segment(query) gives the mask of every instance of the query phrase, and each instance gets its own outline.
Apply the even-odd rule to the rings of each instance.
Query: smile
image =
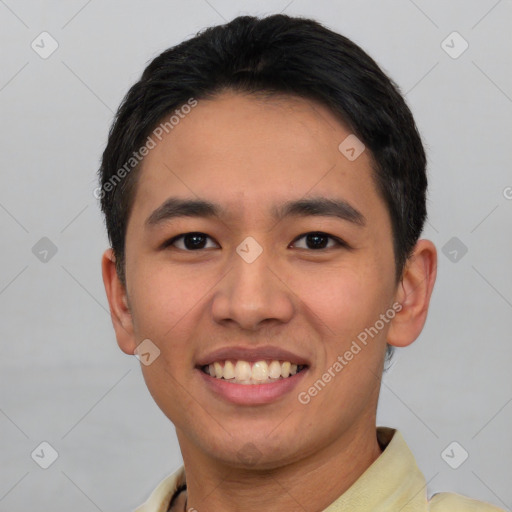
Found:
[[[229,360],[216,361],[207,365],[202,366],[201,369],[204,373],[216,379],[223,380],[229,383],[252,385],[269,384],[295,375],[303,370],[306,366],[292,363],[290,361],[268,360],[263,360],[252,362],[241,360]]]

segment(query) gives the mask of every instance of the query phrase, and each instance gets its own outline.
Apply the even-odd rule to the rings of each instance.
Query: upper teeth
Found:
[[[275,381],[280,378],[285,378],[295,374],[302,368],[288,361],[281,362],[277,360],[267,361],[263,360],[252,363],[247,361],[241,360],[234,361],[230,360],[224,361],[217,361],[204,367],[205,372],[214,378],[229,380],[233,382],[245,384],[250,384]]]

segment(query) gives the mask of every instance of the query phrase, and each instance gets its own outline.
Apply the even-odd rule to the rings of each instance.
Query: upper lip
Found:
[[[197,363],[198,366],[204,366],[212,363],[216,361],[235,360],[242,360],[250,362],[255,362],[263,360],[273,360],[288,361],[293,364],[310,366],[309,361],[304,357],[279,347],[266,345],[268,346],[251,347],[237,346],[223,347],[212,351],[198,358]]]

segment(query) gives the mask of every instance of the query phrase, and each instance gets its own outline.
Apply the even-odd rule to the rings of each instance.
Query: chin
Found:
[[[270,437],[265,433],[257,434],[249,429],[245,431],[240,430],[238,435],[229,436],[225,431],[221,435],[221,439],[217,438],[210,441],[202,440],[202,449],[221,463],[238,468],[267,470],[274,469],[301,459],[305,451],[301,448],[302,444],[292,432],[284,433]],[[273,429],[277,426],[274,422]],[[270,432],[270,428],[265,432]]]

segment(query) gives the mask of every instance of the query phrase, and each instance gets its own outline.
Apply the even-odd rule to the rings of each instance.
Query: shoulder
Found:
[[[443,492],[434,495],[429,502],[430,506],[429,508],[430,512],[504,512],[504,510],[493,505],[479,501],[454,493]]]

